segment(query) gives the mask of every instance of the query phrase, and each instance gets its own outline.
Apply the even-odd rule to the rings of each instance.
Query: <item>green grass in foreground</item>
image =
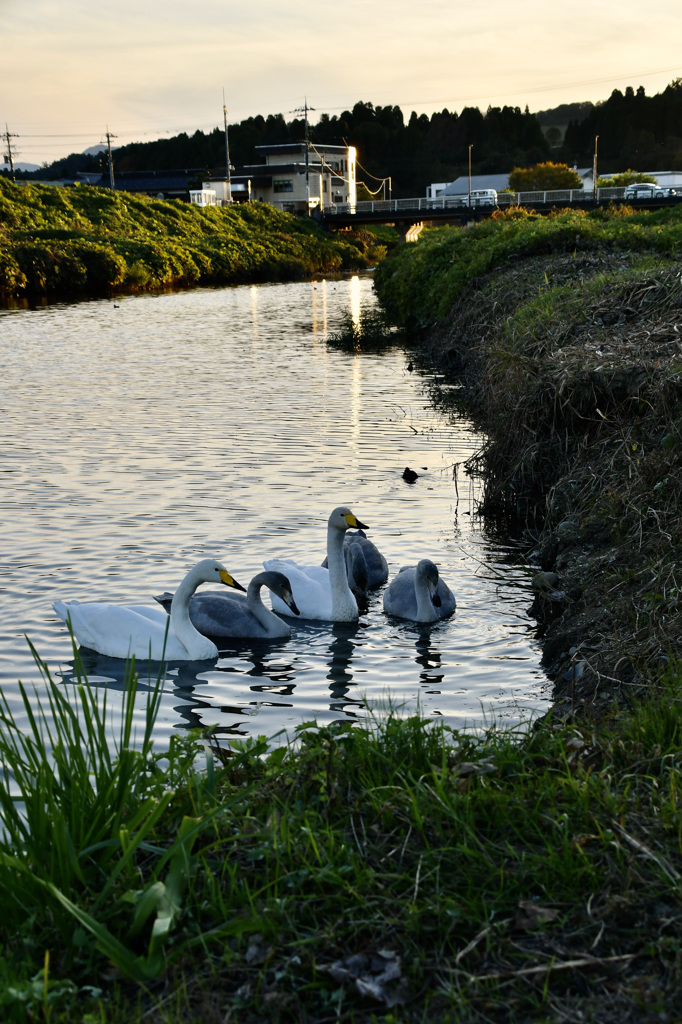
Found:
[[[134,674],[111,754],[106,703],[84,675],[76,688],[54,683],[38,658],[45,679],[38,698],[23,692],[30,728],[22,733],[7,698],[0,704],[0,754],[6,774],[0,797],[5,833],[0,849],[0,1016],[3,1021],[99,1022],[338,1021],[678,1020],[682,979],[682,713],[678,681],[663,684],[657,698],[602,725],[543,725],[526,736],[490,729],[479,735],[454,732],[436,723],[392,714],[376,728],[304,725],[293,744],[268,751],[265,741],[237,744],[230,755],[214,745],[201,772],[194,766],[200,737],[180,734],[165,751],[152,746],[159,686],[148,688],[145,730],[132,748]]]

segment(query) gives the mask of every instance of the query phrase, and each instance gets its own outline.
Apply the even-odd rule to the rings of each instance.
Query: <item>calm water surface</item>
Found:
[[[219,557],[244,586],[268,556],[323,561],[328,513],[338,504],[350,505],[388,559],[391,574],[422,557],[432,557],[458,597],[455,617],[430,628],[386,619],[379,592],[357,626],[295,622],[290,640],[223,645],[217,662],[168,666],[158,732],[161,743],[178,727],[213,726],[222,734],[272,736],[305,721],[382,716],[388,707],[442,717],[453,726],[522,722],[546,709],[549,693],[527,609],[531,602],[526,574],[472,514],[476,486],[460,466],[481,443],[468,422],[446,418],[429,400],[430,379],[409,371],[409,357],[400,349],[356,356],[335,350],[324,341],[348,310],[357,319],[374,303],[370,279],[208,290],[0,312],[2,447],[0,451],[2,527],[0,567],[0,684],[21,719],[17,680],[43,686],[25,637],[29,637],[56,679],[69,679],[73,668],[70,638],[51,608],[55,598],[150,603],[154,593],[175,588],[191,565],[205,556]],[[88,654],[86,664],[92,681],[107,687],[116,706],[123,663]],[[421,473],[412,486],[401,479],[405,465]]]

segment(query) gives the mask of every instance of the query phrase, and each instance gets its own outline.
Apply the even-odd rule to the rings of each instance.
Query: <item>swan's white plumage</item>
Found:
[[[455,597],[450,589],[440,577],[436,566],[430,559],[423,559],[415,566],[404,566],[393,579],[384,593],[384,609],[386,613],[401,618],[421,622],[433,622],[449,617],[454,613],[456,606]]]
[[[260,593],[262,586],[266,587],[284,601],[292,613],[298,615],[298,610],[293,597],[289,580],[280,572],[263,571],[252,578],[248,586],[246,595],[228,590],[199,592],[193,595],[189,603],[190,620],[199,632],[210,637],[251,638],[274,638],[290,636],[291,627],[263,604]],[[154,598],[165,608],[169,612],[173,595],[167,592]]]
[[[346,506],[340,506],[333,510],[328,520],[327,535],[327,557],[328,567],[296,563],[292,560],[277,558],[268,560],[263,563],[266,569],[284,573],[289,580],[295,601],[302,618],[331,621],[357,621],[359,612],[357,602],[349,586],[343,548],[344,536],[347,528],[367,529]],[[291,614],[286,605],[274,594],[271,601],[277,614]]]
[[[186,661],[203,660],[217,657],[218,651],[214,644],[195,629],[190,620],[188,608],[190,598],[200,584],[206,582],[219,582],[243,590],[221,563],[213,559],[204,559],[191,569],[180,584],[173,599],[170,616],[160,607],[139,605],[129,606],[101,602],[55,601],[53,607],[58,616],[66,622],[70,620],[74,635],[80,644],[109,657],[122,658],[134,657],[156,661]]]

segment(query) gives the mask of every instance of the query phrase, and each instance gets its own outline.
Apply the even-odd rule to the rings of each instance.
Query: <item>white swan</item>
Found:
[[[174,596],[169,620],[165,611],[161,607],[140,605],[128,606],[99,602],[54,602],[53,607],[58,616],[66,622],[70,620],[73,633],[80,644],[109,657],[126,658],[131,656],[158,661],[198,661],[217,657],[218,651],[216,645],[199,633],[191,623],[188,610],[190,598],[200,584],[206,582],[219,582],[243,591],[243,587],[233,578],[221,563],[213,559],[204,559],[191,569],[179,586]]]
[[[263,586],[268,587],[270,591],[280,597],[295,615],[299,614],[288,579],[282,572],[264,571],[251,578],[245,595],[228,591],[203,591],[194,595],[189,602],[189,614],[191,622],[201,634],[211,637],[251,638],[274,638],[290,636],[291,627],[263,604],[260,592]],[[167,592],[154,597],[168,613],[171,608],[173,594]]]
[[[428,559],[421,559],[416,566],[403,567],[393,579],[384,594],[384,609],[387,614],[420,622],[434,622],[451,616],[455,612],[456,602],[453,593],[440,577],[436,565]]]
[[[344,534],[349,528],[367,529],[346,506],[335,508],[329,517],[327,532],[327,552],[328,568],[318,565],[300,565],[288,559],[270,559],[263,563],[266,569],[282,572],[288,577],[295,600],[302,618],[331,621],[356,621],[359,615],[357,602],[349,586],[344,555]],[[279,614],[290,614],[286,606],[277,596],[272,596],[273,609]]]

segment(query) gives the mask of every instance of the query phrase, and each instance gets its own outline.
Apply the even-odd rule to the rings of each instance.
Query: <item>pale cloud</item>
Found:
[[[3,72],[0,87],[0,124],[15,132],[18,158],[39,163],[97,142],[108,125],[121,143],[221,124],[223,87],[231,121],[261,113],[290,113],[306,99],[317,112],[337,113],[360,100],[401,106],[404,113],[509,104],[540,110],[566,101],[606,98],[614,88],[643,84],[650,95],[681,75],[679,0],[660,0],[645,18],[640,0],[569,8],[537,0],[483,0],[477,5],[456,0],[430,0],[420,5],[411,0],[347,0],[339,5],[320,4],[318,0],[253,0],[205,0],[195,7],[168,0],[85,3],[78,0],[0,0]]]

